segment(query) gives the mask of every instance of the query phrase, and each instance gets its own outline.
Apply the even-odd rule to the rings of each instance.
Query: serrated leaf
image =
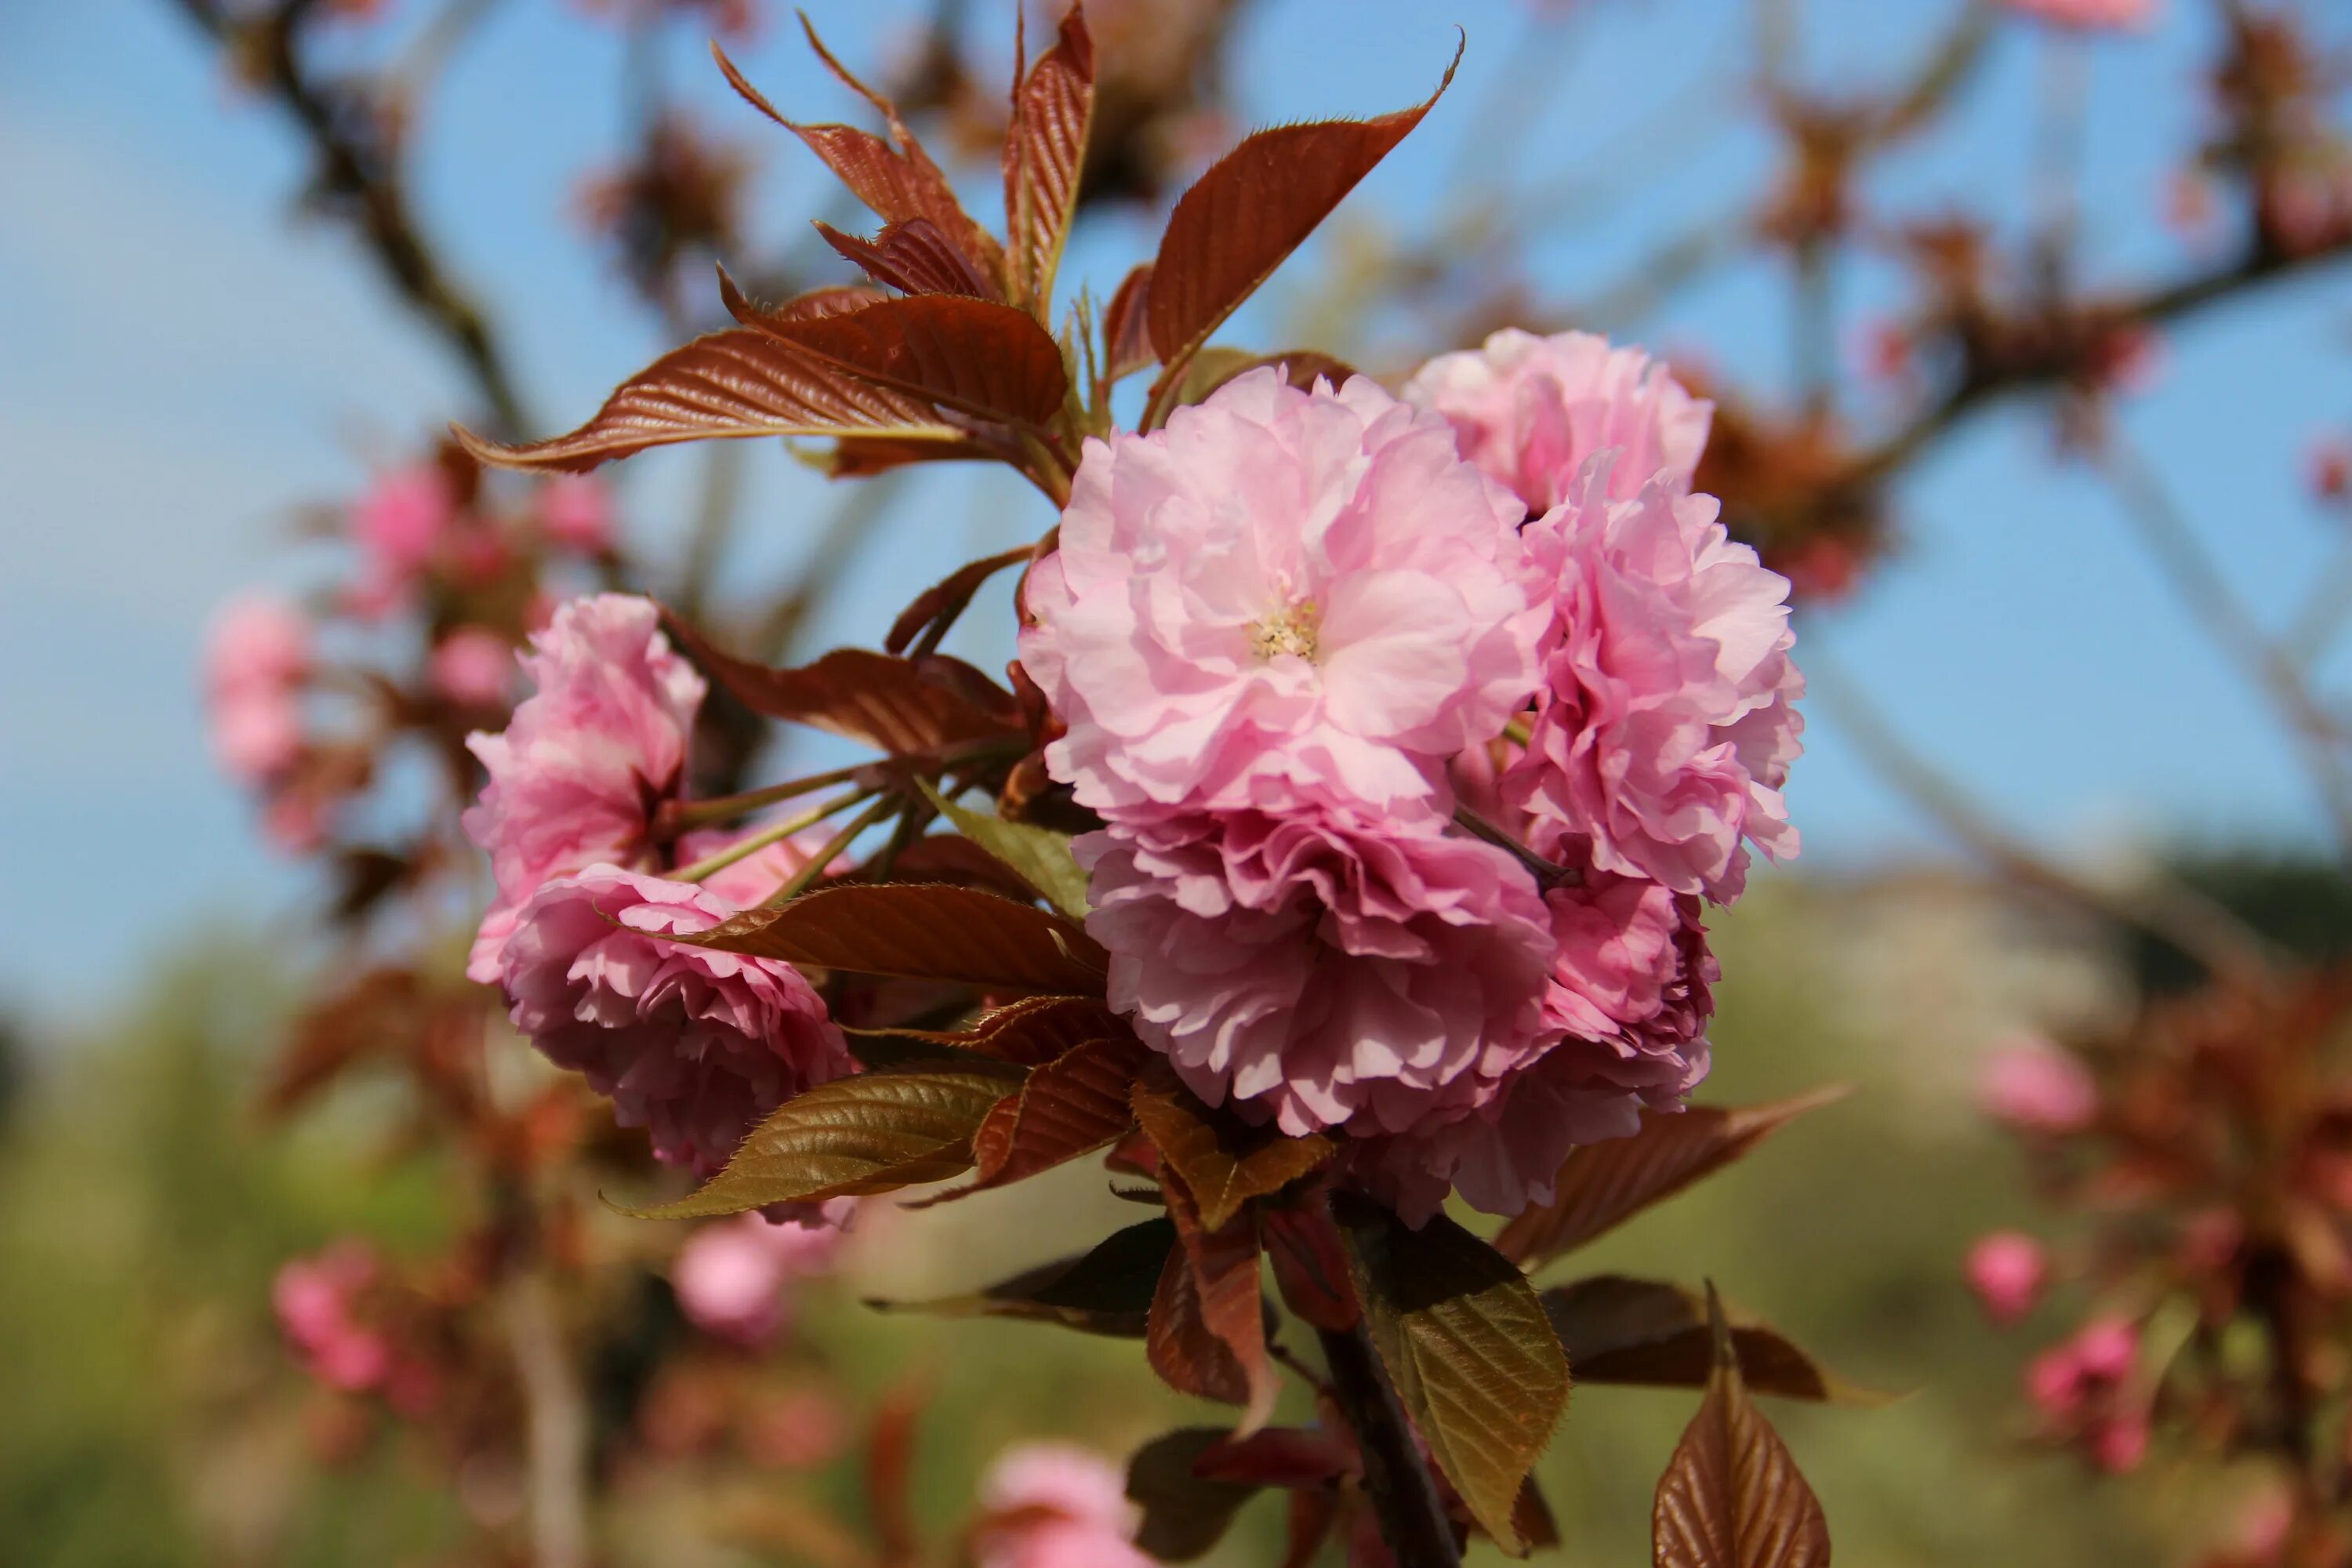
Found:
[[[1212,1110],[1178,1084],[1143,1080],[1135,1086],[1134,1106],[1140,1127],[1198,1205],[1205,1228],[1218,1230],[1252,1198],[1269,1194],[1325,1163],[1336,1151],[1330,1140],[1318,1133],[1294,1138],[1273,1125],[1251,1126],[1228,1113]]]
[[[871,241],[850,235],[819,220],[814,226],[834,250],[860,268],[875,282],[907,294],[950,294],[988,300],[992,287],[966,257],[928,219],[916,218],[887,225]]]
[[[1175,1429],[1146,1443],[1129,1460],[1126,1495],[1141,1508],[1143,1515],[1135,1543],[1156,1561],[1190,1562],[1207,1553],[1223,1537],[1239,1510],[1259,1489],[1255,1485],[1205,1479],[1193,1473],[1198,1458],[1224,1443],[1229,1435],[1222,1428],[1202,1426]]]
[[[1357,1292],[1381,1363],[1438,1466],[1477,1522],[1506,1552],[1520,1554],[1528,1548],[1516,1517],[1521,1489],[1566,1407],[1570,1391],[1570,1367],[1534,1290],[1509,1260],[1441,1214],[1416,1231],[1369,1199],[1345,1193],[1333,1194],[1333,1213],[1348,1237]]]
[[[925,629],[943,616],[959,616],[981,586],[997,573],[1027,561],[1033,552],[1026,546],[966,563],[917,596],[898,616],[884,641],[886,652],[900,654]]]
[[[665,609],[666,625],[686,652],[738,700],[762,716],[810,725],[899,756],[935,753],[949,746],[1019,736],[1019,718],[1013,698],[969,667],[936,655],[919,661],[858,648],[835,648],[805,667],[775,668],[739,659],[719,648],[683,618]]]
[[[884,300],[856,310],[782,321],[762,320],[756,328],[824,364],[882,387],[983,420],[1036,426],[1053,419],[1061,410],[1069,384],[1063,351],[1053,336],[1028,313],[1010,305],[954,294],[934,293]]]
[[[1008,267],[1013,299],[1030,303],[1042,321],[1047,315],[1055,272],[1076,208],[1093,109],[1095,56],[1081,5],[1073,0],[1060,25],[1055,44],[1029,68],[1015,88],[1002,159],[1007,218]]]
[[[799,294],[778,306],[761,306],[750,299],[722,264],[716,268],[722,305],[733,319],[747,327],[775,326],[826,315],[839,314],[863,309],[889,297],[878,289],[856,285],[826,286]]]
[[[972,1057],[900,1070],[866,1072],[817,1086],[783,1103],[747,1137],[724,1169],[697,1191],[676,1203],[625,1211],[637,1218],[679,1219],[737,1214],[775,1204],[872,1194],[949,1178],[970,1167],[971,1138],[989,1110],[1019,1081],[1020,1070],[994,1059]]]
[[[990,1012],[965,1031],[887,1030],[886,1035],[981,1052],[1030,1068],[1055,1060],[1087,1041],[1128,1033],[1127,1025],[1099,999],[1075,996],[1044,995],[1023,998]]]
[[[1238,1434],[1258,1431],[1270,1416],[1279,1384],[1265,1350],[1256,1216],[1244,1211],[1216,1230],[1206,1229],[1178,1182],[1163,1184],[1181,1247],[1168,1260],[1152,1303],[1146,1346],[1149,1363],[1164,1381],[1181,1392],[1244,1406]]]
[[[1031,1071],[1018,1094],[1006,1097],[992,1109],[973,1137],[975,1181],[928,1201],[927,1206],[1010,1184],[1107,1146],[1127,1133],[1134,1125],[1127,1091],[1149,1051],[1124,1028],[1118,1037],[1088,1040]]]
[[[1656,1491],[1653,1512],[1654,1562],[1657,1568],[1827,1568],[1832,1552],[1825,1520],[1819,1503],[1780,1436],[1747,1394],[1728,1331],[1710,1288],[1708,1302],[1714,1344],[1713,1367],[1699,1411],[1686,1427]]]
[[[1570,1153],[1557,1175],[1554,1201],[1514,1218],[1500,1231],[1495,1245],[1506,1256],[1530,1270],[1592,1240],[1629,1218],[1748,1153],[1768,1136],[1800,1115],[1843,1098],[1846,1089],[1834,1087],[1765,1104],[1740,1108],[1692,1107],[1677,1112],[1643,1112],[1640,1130],[1633,1136],[1580,1147]]]
[[[653,447],[687,441],[774,437],[884,436],[898,441],[962,442],[969,432],[948,422],[929,403],[844,371],[777,337],[773,328],[743,327],[706,335],[664,356],[618,387],[589,421],[566,435],[517,447],[496,442],[453,426],[454,436],[470,455],[488,465],[526,470],[581,472]]]
[[[1105,310],[1102,327],[1105,376],[1114,383],[1157,362],[1146,319],[1152,268],[1148,263],[1134,268],[1120,283]]]
[[[1175,1227],[1166,1217],[1157,1217],[1119,1230],[1086,1253],[1037,1267],[973,1294],[925,1302],[870,1301],[878,1310],[911,1311],[941,1316],[984,1316],[1051,1322],[1108,1337],[1141,1338],[1146,1334],[1149,1310],[1167,1258],[1179,1248]]]
[[[1706,1384],[1713,1369],[1714,1347],[1703,1294],[1669,1282],[1604,1274],[1544,1290],[1539,1294],[1578,1384],[1696,1387]],[[1866,1406],[1886,1403],[1887,1396],[1844,1381],[1768,1324],[1726,1310],[1746,1385],[1754,1392],[1802,1400]]]
[[[943,884],[847,884],[819,889],[780,907],[748,910],[699,933],[672,935],[668,940],[799,964],[882,976],[964,984],[987,991],[1060,995],[1102,994],[1108,957],[1078,926],[1061,916],[977,889]]]
[[[1030,824],[1009,822],[993,815],[975,812],[940,795],[926,781],[918,781],[926,797],[964,835],[1007,866],[1064,914],[1082,921],[1088,911],[1088,879],[1070,853],[1071,836]]]
[[[1252,134],[1205,173],[1176,203],[1153,264],[1147,314],[1150,341],[1162,364],[1180,366],[1318,226],[1349,191],[1421,121],[1449,85],[1460,58],[1459,50],[1434,93],[1414,108],[1365,121],[1315,121],[1273,128]]]
[[[893,103],[856,78],[827,50],[803,15],[803,25],[809,44],[835,78],[868,101],[885,120],[891,141],[844,124],[799,124],[784,118],[714,44],[712,53],[730,86],[755,110],[798,136],[869,209],[887,224],[919,218],[929,220],[990,278],[1002,277],[1003,258],[994,240],[962,208],[948,179],[908,128]]]

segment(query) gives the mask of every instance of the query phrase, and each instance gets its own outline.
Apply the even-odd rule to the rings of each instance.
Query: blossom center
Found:
[[[1250,637],[1253,654],[1261,664],[1282,655],[1294,655],[1313,663],[1318,656],[1319,608],[1313,600],[1301,600],[1250,625]]]

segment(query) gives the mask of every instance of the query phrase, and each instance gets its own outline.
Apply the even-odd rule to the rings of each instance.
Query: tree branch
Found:
[[[1360,1319],[1351,1331],[1318,1330],[1334,1397],[1355,1436],[1364,1467],[1364,1484],[1397,1568],[1460,1568],[1462,1558],[1433,1478],[1421,1456],[1404,1415]]]

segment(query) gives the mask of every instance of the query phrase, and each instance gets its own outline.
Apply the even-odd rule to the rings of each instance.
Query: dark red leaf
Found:
[[[721,264],[717,269],[721,302],[732,318],[744,326],[774,326],[859,310],[889,298],[883,290],[861,285],[828,286],[797,295],[775,307],[761,306],[751,300]]]
[[[828,51],[803,16],[803,28],[812,47],[837,79],[869,102],[883,117],[890,133],[890,141],[843,124],[798,124],[786,119],[742,75],[714,43],[711,49],[730,86],[756,110],[799,136],[856,195],[887,224],[920,217],[930,221],[989,277],[1002,277],[1003,258],[995,241],[963,210],[949,181],[905,124],[894,105],[847,71]]]
[[[1158,1562],[1189,1562],[1208,1552],[1226,1532],[1235,1513],[1259,1489],[1253,1485],[1207,1479],[1194,1473],[1198,1457],[1227,1441],[1228,1433],[1216,1427],[1187,1427],[1166,1433],[1141,1447],[1130,1459],[1126,1488],[1128,1497],[1140,1506],[1143,1515],[1135,1543]]]
[[[968,667],[940,658],[931,666],[858,648],[835,649],[805,667],[776,669],[736,658],[719,650],[679,616],[665,613],[671,632],[692,658],[747,707],[765,716],[802,723],[865,742],[893,755],[928,754],[959,743],[1017,735],[1020,718],[1012,698]]]
[[[1653,1519],[1655,1568],[1828,1568],[1832,1549],[1822,1510],[1778,1434],[1748,1395],[1728,1330],[1709,1290],[1709,1308],[1714,1345],[1713,1366],[1700,1409],[1685,1431],[1655,1494]]]
[[[1194,1459],[1193,1473],[1202,1479],[1286,1489],[1325,1487],[1356,1472],[1359,1464],[1352,1450],[1325,1432],[1297,1427],[1269,1427],[1245,1437],[1236,1435],[1206,1448]]]
[[[1772,1132],[1801,1114],[1843,1097],[1845,1089],[1832,1088],[1769,1103],[1742,1108],[1693,1107],[1678,1112],[1643,1112],[1641,1130],[1633,1136],[1580,1147],[1570,1155],[1558,1173],[1554,1202],[1515,1217],[1497,1236],[1496,1248],[1528,1269],[1586,1244],[1632,1216],[1747,1154]]]
[[[909,1310],[946,1316],[984,1316],[1051,1322],[1109,1337],[1143,1338],[1149,1311],[1167,1259],[1179,1250],[1172,1222],[1160,1216],[1119,1230],[1083,1255],[1055,1260],[968,1296],[922,1302],[871,1300],[867,1304],[885,1310]]]
[[[1179,1178],[1163,1173],[1162,1188],[1182,1247],[1163,1275],[1154,1301],[1147,1349],[1153,1369],[1178,1390],[1245,1406],[1236,1436],[1255,1434],[1269,1420],[1280,1385],[1265,1347],[1258,1228],[1255,1213],[1244,1209],[1218,1228],[1205,1226],[1192,1195]]]
[[[1095,58],[1081,5],[1073,0],[1059,27],[1056,40],[1016,85],[1003,159],[1010,280],[1014,300],[1029,303],[1041,321],[1049,319],[1051,288],[1077,199],[1093,107]]]
[[[841,437],[822,461],[828,479],[851,479],[870,477],[918,463],[987,460],[996,460],[1003,455],[995,448],[981,441],[904,440],[887,437]]]
[[[1106,377],[1113,383],[1156,362],[1147,321],[1147,309],[1152,269],[1149,263],[1133,268],[1117,289],[1105,310],[1102,330]]]
[[[917,218],[888,225],[871,241],[848,235],[819,220],[814,226],[832,248],[860,268],[876,282],[907,294],[950,294],[986,300],[992,296],[992,285],[929,219]]]
[[[522,446],[505,446],[453,426],[457,443],[480,462],[510,468],[579,472],[661,445],[707,439],[771,437],[881,436],[900,441],[961,442],[969,435],[926,403],[841,368],[781,339],[772,325],[711,333],[664,356],[617,388],[592,419],[568,435]]]
[[[1703,1294],[1666,1282],[1605,1274],[1539,1293],[1578,1383],[1696,1387],[1706,1384],[1713,1366],[1713,1342]],[[1865,1405],[1884,1403],[1885,1396],[1840,1379],[1768,1323],[1726,1311],[1746,1384],[1753,1391],[1801,1400]]]
[[[1271,1206],[1263,1212],[1261,1218],[1269,1259],[1283,1300],[1303,1321],[1317,1328],[1342,1333],[1353,1330],[1360,1312],[1350,1279],[1344,1242],[1321,1205],[1289,1207]]]
[[[944,885],[844,883],[809,893],[782,907],[751,910],[705,931],[670,939],[693,945],[859,973],[965,984],[989,992],[1101,995],[1108,957],[1079,926],[1061,916],[974,889]]]
[[[1205,1228],[1218,1230],[1252,1198],[1272,1194],[1328,1161],[1336,1150],[1330,1140],[1318,1134],[1291,1138],[1271,1124],[1252,1127],[1226,1111],[1213,1111],[1180,1085],[1165,1079],[1137,1083],[1134,1108],[1142,1129],[1198,1203]]]
[[[1025,311],[993,301],[950,294],[926,294],[880,300],[861,310],[783,321],[763,319],[758,328],[837,369],[877,384],[986,420],[1037,426],[1058,415],[1069,387],[1062,349],[1050,333]]]
[[[1134,1123],[1127,1092],[1148,1052],[1139,1041],[1122,1028],[1118,1037],[1087,1040],[1029,1073],[1019,1093],[1006,1097],[985,1120],[973,1139],[977,1181],[950,1195],[956,1196],[1014,1183],[1108,1145],[1127,1132]]]
[[[1365,121],[1318,121],[1278,127],[1254,133],[1206,172],[1178,201],[1153,263],[1147,314],[1151,342],[1163,365],[1179,366],[1258,287],[1381,159],[1417,125],[1450,83],[1460,58],[1460,49],[1434,93],[1414,108]]]
[[[889,653],[900,653],[929,626],[944,616],[959,615],[983,584],[997,573],[1030,559],[1032,548],[1024,546],[965,564],[916,597],[895,621],[883,645]]]
[[[1039,896],[1037,891],[995,857],[959,834],[936,834],[918,838],[902,849],[893,868],[893,879],[950,883],[983,889],[1026,902]]]

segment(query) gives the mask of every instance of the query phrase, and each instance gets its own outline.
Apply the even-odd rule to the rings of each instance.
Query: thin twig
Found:
[[[504,1304],[509,1349],[522,1393],[527,1428],[529,1511],[533,1568],[587,1568],[587,1489],[590,1434],[587,1405],[546,1276],[536,1264],[526,1264],[507,1283]]]

